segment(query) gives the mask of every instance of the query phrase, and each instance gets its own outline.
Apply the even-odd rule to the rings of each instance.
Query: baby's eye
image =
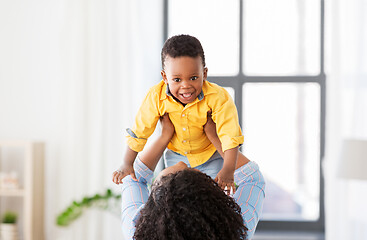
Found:
[[[173,81],[176,82],[180,82],[180,78],[174,78]]]
[[[194,80],[195,80],[199,78],[196,76],[194,76],[189,79]]]

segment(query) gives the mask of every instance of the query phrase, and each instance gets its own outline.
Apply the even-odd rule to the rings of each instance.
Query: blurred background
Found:
[[[197,36],[204,48],[210,81],[218,83],[227,89],[236,103],[245,140],[241,150],[247,157],[259,164],[267,181],[266,198],[262,218],[254,239],[367,239],[367,156],[365,152],[367,135],[367,2],[363,0],[280,0],[276,1],[264,0],[73,0],[52,1],[40,0],[0,0],[0,173],[16,172],[21,188],[28,189],[24,195],[40,196],[42,200],[28,200],[40,202],[41,216],[27,212],[22,193],[16,194],[0,191],[0,213],[6,212],[8,208],[19,212],[19,233],[21,239],[44,239],[31,237],[27,221],[39,222],[45,239],[89,240],[122,239],[119,212],[89,208],[66,228],[56,225],[56,217],[72,203],[110,188],[116,194],[120,188],[112,183],[111,174],[121,164],[125,147],[125,128],[131,126],[142,99],[149,88],[160,81],[160,51],[167,37],[182,33]],[[37,184],[44,191],[36,192],[26,185],[28,172],[37,175],[35,168],[22,163],[21,154],[12,153],[9,146],[14,142],[44,142],[43,177]],[[351,141],[362,145],[344,151]]]

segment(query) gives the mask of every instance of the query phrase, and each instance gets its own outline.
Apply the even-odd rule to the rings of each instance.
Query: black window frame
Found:
[[[233,76],[208,76],[208,80],[218,84],[223,87],[230,87],[234,89],[235,93],[235,98],[234,100],[238,110],[239,121],[242,126],[243,114],[243,85],[247,83],[317,83],[320,88],[320,162],[319,160],[320,178],[319,219],[316,221],[274,221],[260,220],[260,221],[257,227],[257,232],[278,231],[295,231],[312,232],[322,234],[325,232],[324,184],[324,176],[322,170],[322,162],[324,157],[325,147],[325,126],[326,104],[326,77],[324,69],[324,41],[325,5],[324,0],[320,0],[320,70],[320,74],[312,76],[305,75],[283,76],[255,76],[245,75],[243,72],[243,0],[238,0],[239,2],[239,56],[239,70],[237,75]],[[168,9],[169,0],[163,0],[163,38],[164,40],[168,38],[168,26],[169,16]]]

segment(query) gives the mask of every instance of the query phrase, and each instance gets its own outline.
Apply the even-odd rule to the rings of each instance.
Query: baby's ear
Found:
[[[203,78],[204,81],[207,80],[207,76],[208,68],[206,67],[204,67],[204,80]]]
[[[166,74],[164,70],[161,70],[161,75],[165,83],[167,84],[167,79]]]

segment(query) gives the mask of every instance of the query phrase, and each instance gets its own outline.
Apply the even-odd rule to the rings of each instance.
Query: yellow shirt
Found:
[[[231,97],[226,90],[216,84],[204,81],[201,94],[191,103],[184,106],[173,98],[167,90],[167,85],[162,81],[150,89],[143,102],[136,116],[134,127],[128,130],[127,143],[132,150],[139,152],[143,150],[147,140],[154,131],[157,123],[160,117],[167,113],[175,128],[175,133],[167,147],[171,150],[187,157],[192,168],[204,163],[213,155],[216,150],[204,133],[203,127],[207,120],[207,112],[212,111],[212,120],[216,123],[217,133],[222,145],[223,151],[239,146],[244,141],[238,120],[238,116],[236,107]]]

